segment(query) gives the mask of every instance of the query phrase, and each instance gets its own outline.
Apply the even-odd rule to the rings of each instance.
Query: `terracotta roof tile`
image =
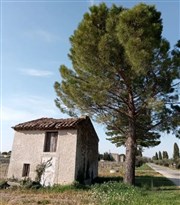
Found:
[[[87,119],[88,118],[86,115],[85,117],[77,118],[59,119],[49,118],[42,118],[26,122],[18,124],[11,128],[18,131],[19,130],[52,130],[67,129],[67,128],[71,129],[75,129],[78,124],[83,121]]]

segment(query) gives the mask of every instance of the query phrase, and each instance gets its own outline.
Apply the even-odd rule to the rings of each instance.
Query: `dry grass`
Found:
[[[101,189],[101,184],[97,190],[98,191],[93,191],[93,189],[68,189],[62,192],[54,191],[46,189],[41,189],[37,190],[20,188],[4,190],[0,190],[0,205],[25,205],[23,204],[32,205],[75,205],[94,205],[105,204],[96,202],[97,194],[100,199],[104,191],[100,193],[99,189]],[[162,203],[160,203],[154,195],[157,191],[149,191],[146,199],[141,198],[141,194],[133,190],[121,190],[121,192],[118,187],[113,190],[112,188],[112,195],[103,196],[108,198],[106,199],[112,202],[111,198],[116,197],[118,193],[124,195],[124,194],[129,196],[129,200],[133,200],[135,205],[139,203],[140,204],[150,204],[157,205],[157,200],[160,205],[168,204],[171,200],[170,197],[166,199],[168,195],[162,192],[158,192],[159,193],[158,197],[162,196]],[[122,166],[116,166],[115,164],[109,165],[111,164],[105,164],[99,169],[100,182],[109,180],[120,181],[122,180],[123,172]],[[146,165],[142,167],[137,169],[136,170],[136,177],[137,181],[142,182],[148,186],[152,186],[152,176],[154,180],[159,177],[161,177],[161,175],[157,173]],[[174,205],[179,204],[179,198],[177,198],[178,194],[178,190],[173,191],[169,191],[168,194],[173,194],[171,198],[174,197]],[[6,166],[2,165],[0,169],[2,168],[1,172],[4,173],[7,168],[7,164]],[[109,173],[110,169],[116,169],[119,171],[115,173]],[[152,203],[146,203],[144,202],[151,201],[152,199]],[[159,186],[157,183],[156,190]],[[169,182],[166,180],[167,186]],[[117,202],[120,204],[125,204],[123,203]],[[118,204],[115,202],[113,205]],[[119,186],[117,183],[115,186]],[[166,204],[166,200],[169,200]],[[155,182],[153,182],[155,187]],[[139,201],[142,200],[142,203]]]
[[[22,190],[18,190],[14,191],[9,190],[3,191],[0,191],[0,195],[1,205],[21,205],[25,204],[34,205],[40,204],[61,205],[82,205],[89,204],[89,199],[87,202],[88,197],[88,193],[87,191],[83,191],[83,193],[79,191],[66,191],[62,193],[44,193],[40,191],[26,190],[23,192]]]
[[[52,205],[82,205],[91,204],[93,205],[94,203],[91,199],[89,190],[66,190],[65,192],[57,193],[51,193],[47,191],[43,190],[31,190],[16,189],[12,190],[8,189],[9,190],[0,190],[0,205],[22,205],[27,204],[32,205],[36,205],[40,204],[45,205],[45,204]],[[109,178],[114,179],[116,179],[116,177],[122,177],[123,173],[122,165],[123,164],[119,165],[116,163],[112,163],[106,162],[108,163],[104,163],[99,166],[99,175],[101,178],[109,180]],[[0,169],[1,174],[1,178],[5,178],[6,176],[8,165],[6,164],[1,164]],[[114,169],[118,170],[118,172],[111,174],[109,170]]]
[[[140,167],[136,168],[135,173],[136,176],[147,176],[158,177],[162,176],[160,173],[156,172],[151,168],[147,165],[145,164]]]

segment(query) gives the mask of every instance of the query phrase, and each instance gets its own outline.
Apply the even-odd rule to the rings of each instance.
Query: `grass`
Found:
[[[2,201],[2,205],[17,204],[19,205],[24,204],[28,204],[32,205],[39,204],[53,204],[51,205],[60,204],[65,204],[69,205],[74,204],[84,205],[88,204],[101,205],[125,205],[123,204],[130,205],[170,205],[168,204],[177,205],[180,203],[179,190],[175,189],[175,187],[171,187],[171,189],[165,190],[167,189],[153,190],[148,190],[144,188],[128,186],[120,182],[113,181],[115,182],[108,181],[110,182],[105,182],[101,184],[95,184],[84,189],[80,189],[72,186],[66,186],[66,189],[64,189],[64,186],[57,186],[50,188],[46,189],[44,188],[37,190],[18,189],[14,190],[4,190],[0,192]]]
[[[66,186],[62,186],[56,185],[52,187],[37,189],[39,190],[21,188],[17,188],[13,190],[0,190],[0,199],[1,205],[23,204],[36,205],[40,204],[45,205],[45,204],[58,205],[85,205],[89,204],[94,205],[142,205],[176,205],[180,204],[180,190],[175,186],[171,182],[160,175],[146,165],[144,165],[136,169],[136,187],[126,185],[122,183],[122,179],[121,172],[112,174],[104,177],[102,172],[101,176],[97,180],[95,184],[90,186],[82,186],[76,183],[77,184]]]
[[[136,187],[128,186],[122,183],[114,182],[110,182],[100,185],[95,185],[94,189],[92,189],[92,192],[96,198],[98,202],[97,204],[108,205],[121,205],[125,204],[130,205],[145,205],[143,204],[150,205],[166,205],[173,204],[175,205],[180,203],[180,198],[178,194],[178,190],[159,190],[157,194],[157,191],[148,191],[145,189],[140,188]]]

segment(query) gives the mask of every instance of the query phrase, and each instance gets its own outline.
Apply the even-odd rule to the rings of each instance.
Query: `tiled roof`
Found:
[[[18,131],[19,130],[54,130],[67,129],[67,128],[71,129],[75,129],[79,123],[87,119],[89,117],[82,117],[80,118],[76,118],[60,119],[46,118],[42,118],[26,122],[22,123],[19,124],[11,128]]]

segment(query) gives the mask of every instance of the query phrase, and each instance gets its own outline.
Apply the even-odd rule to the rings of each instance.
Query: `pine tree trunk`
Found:
[[[136,144],[135,129],[135,125],[134,123],[130,123],[129,132],[128,139],[127,137],[126,144],[126,155],[125,168],[124,183],[132,185],[136,184],[135,183],[135,160],[136,148]]]
[[[126,144],[126,156],[125,169],[124,182],[128,184],[133,185],[135,184],[135,153],[136,147],[135,149],[135,144],[134,140],[130,137],[129,136],[126,142],[127,146]]]

